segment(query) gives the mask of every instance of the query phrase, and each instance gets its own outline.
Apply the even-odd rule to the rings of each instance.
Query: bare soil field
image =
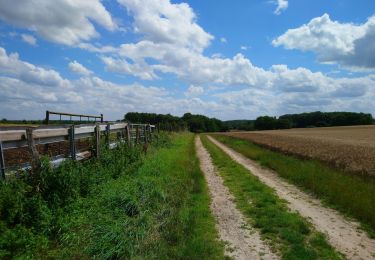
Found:
[[[235,132],[223,133],[226,135],[248,140],[254,143],[273,150],[310,159],[316,159],[329,164],[337,168],[345,171],[375,176],[375,125],[370,126],[359,126],[337,127],[315,128],[280,130],[245,132]]]

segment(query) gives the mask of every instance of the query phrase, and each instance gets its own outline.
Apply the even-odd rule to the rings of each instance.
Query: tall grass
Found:
[[[139,146],[132,149],[123,146],[111,151],[104,151],[100,160],[91,160],[83,163],[67,162],[57,169],[51,169],[45,161],[37,183],[31,181],[27,174],[22,179],[12,179],[0,184],[0,258],[98,258],[102,259],[119,258],[194,258],[207,257],[219,258],[223,257],[223,246],[216,240],[217,235],[214,226],[214,220],[209,211],[209,199],[206,186],[199,169],[199,165],[195,157],[192,134],[183,134],[170,136],[163,135],[155,138],[148,155],[144,156]]]
[[[273,190],[264,184],[256,177],[249,173],[247,169],[233,160],[205,136],[203,136],[202,141],[204,145],[208,150],[218,171],[223,178],[225,184],[234,196],[238,207],[249,220],[253,226],[259,229],[262,237],[269,240],[276,249],[280,252],[283,259],[340,259],[341,257],[327,242],[324,235],[314,230],[310,224],[297,213],[290,212],[285,202],[278,197]]]
[[[274,152],[258,146],[247,140],[243,140],[232,137],[215,135],[216,139],[247,157],[257,161],[263,165],[276,171],[282,177],[286,179],[290,182],[312,193],[322,200],[328,205],[339,210],[347,215],[355,218],[361,222],[364,228],[371,237],[375,237],[375,178],[352,175],[336,170],[320,162],[313,160],[304,160],[296,157]]]

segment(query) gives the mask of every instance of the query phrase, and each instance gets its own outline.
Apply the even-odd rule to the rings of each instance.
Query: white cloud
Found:
[[[214,37],[202,29],[196,22],[197,18],[190,6],[186,3],[173,4],[168,0],[145,0],[141,1],[137,0],[118,0],[119,3],[123,5],[133,14],[134,20],[134,31],[144,36],[145,40],[166,44],[173,44],[188,48],[194,51],[201,51],[208,46]]]
[[[199,86],[190,85],[188,89],[184,94],[186,95],[184,96],[191,97],[196,97],[201,95],[205,92],[204,91],[203,87]]]
[[[342,110],[375,112],[375,91],[373,91],[375,81],[374,77],[348,78],[330,78],[318,72],[312,72],[304,68],[291,69],[284,65],[275,65],[269,70],[264,70],[256,67],[243,57],[238,56],[233,59],[216,59],[204,58],[209,70],[220,70],[216,72],[202,72],[202,76],[218,77],[219,74],[224,74],[218,81],[227,82],[253,82],[253,85],[245,84],[242,89],[223,87],[227,84],[218,84],[213,88],[207,87],[207,93],[201,85],[191,85],[186,92],[186,98],[177,98],[165,88],[157,87],[148,87],[137,84],[118,84],[101,79],[94,75],[90,77],[82,77],[76,80],[63,79],[57,71],[45,69],[19,59],[17,54],[7,54],[5,50],[0,47],[0,110],[6,117],[23,118],[41,118],[45,109],[97,114],[104,113],[105,117],[111,119],[120,119],[126,112],[135,111],[169,113],[180,115],[188,111],[195,113],[203,113],[223,119],[238,118],[253,118],[263,114],[279,115],[285,113],[311,111],[317,110],[330,111]],[[200,99],[199,95],[211,93],[212,88],[214,92],[211,96],[210,101]],[[238,72],[239,79],[226,78],[233,74],[232,69]],[[248,79],[244,76],[249,73],[254,75]]]
[[[147,64],[145,61],[141,60],[139,62],[135,63],[130,63],[124,59],[116,59],[109,57],[103,57],[101,58],[105,65],[107,70],[113,72],[114,72],[131,75],[137,77],[138,77],[144,80],[149,80],[158,79],[158,77],[155,73],[153,67]]]
[[[15,26],[27,29],[34,32],[46,40],[68,45],[74,45],[83,41],[87,41],[99,35],[95,28],[93,22],[100,25],[108,30],[115,30],[117,27],[110,14],[105,8],[99,0],[76,0],[72,1],[68,0],[56,0],[52,1],[48,0],[35,1],[25,0],[19,0],[15,1],[9,0],[4,0],[0,2],[0,19]]]
[[[13,77],[29,83],[41,85],[46,86],[62,86],[66,85],[67,81],[62,78],[59,73],[53,70],[41,68],[27,62],[21,61],[17,53],[12,53],[8,55],[6,52],[6,50],[0,47],[0,75],[4,75],[9,77]]]
[[[336,63],[347,68],[357,69],[375,69],[375,39],[375,16],[370,17],[365,23],[357,25],[352,23],[341,23],[331,20],[328,14],[324,14],[323,16],[312,19],[308,24],[305,24],[295,29],[290,29],[272,42],[274,46],[283,46],[287,49],[296,49],[304,51],[311,51],[317,54],[319,61],[325,63]]]
[[[72,72],[82,75],[87,76],[92,74],[94,73],[90,70],[86,68],[86,67],[79,63],[75,60],[74,61],[69,63],[68,66],[69,70]]]
[[[37,45],[37,41],[35,37],[31,35],[27,34],[21,34],[21,39],[25,42],[33,46],[36,46]]]
[[[240,49],[244,51],[246,51],[250,48],[247,46],[241,46]]]
[[[277,7],[275,11],[273,12],[277,15],[279,15],[288,8],[288,1],[286,0],[275,0],[275,2],[277,5]]]

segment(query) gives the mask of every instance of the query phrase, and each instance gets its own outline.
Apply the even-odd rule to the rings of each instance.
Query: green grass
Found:
[[[277,196],[273,190],[264,184],[256,177],[250,174],[248,170],[234,161],[213,143],[209,141],[207,137],[203,135],[202,140],[204,145],[208,150],[212,157],[214,163],[224,180],[224,184],[229,188],[230,192],[234,195],[237,206],[249,220],[252,225],[260,230],[262,237],[268,239],[273,246],[280,252],[283,259],[340,259],[340,255],[328,244],[323,234],[315,231],[308,222],[299,215],[288,210],[286,203]]]
[[[171,140],[165,137],[154,138],[155,142],[151,147],[148,156],[143,156],[140,148],[131,149],[120,147],[114,151],[103,152],[101,161],[93,160],[82,164],[76,163],[67,163],[55,170],[47,168],[42,171],[38,191],[27,180],[10,180],[0,184],[0,258],[72,258],[125,259],[129,258],[142,259],[170,259],[182,258],[199,259],[204,258],[223,259],[224,249],[222,243],[218,241],[214,219],[210,212],[209,205],[210,201],[207,189],[194,149],[194,135],[186,134],[172,135]]]
[[[281,177],[313,194],[322,200],[325,204],[338,210],[346,215],[354,218],[361,222],[363,228],[371,237],[375,238],[375,178],[353,175],[336,170],[315,160],[304,160],[290,155],[286,155],[263,148],[256,145],[247,140],[243,140],[231,137],[215,135],[215,138],[226,145],[247,157],[257,161],[264,166],[275,170]]]

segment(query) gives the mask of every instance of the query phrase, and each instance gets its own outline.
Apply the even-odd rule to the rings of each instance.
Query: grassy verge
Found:
[[[363,227],[371,237],[375,238],[375,178],[365,177],[353,175],[338,171],[327,166],[320,162],[313,160],[305,160],[291,156],[271,151],[256,145],[247,140],[243,140],[231,137],[215,135],[215,138],[226,145],[247,157],[255,160],[263,165],[276,171],[282,177],[286,179],[290,182],[312,193],[322,200],[328,205],[351,217],[355,218],[360,221]]]
[[[338,254],[326,241],[324,235],[313,230],[309,223],[296,213],[293,213],[289,211],[284,201],[278,198],[272,189],[260,182],[257,177],[250,174],[248,170],[234,161],[213,143],[209,141],[207,137],[203,136],[202,140],[204,145],[208,150],[212,157],[214,163],[223,179],[225,184],[234,196],[238,207],[250,220],[253,226],[260,229],[262,237],[270,240],[272,244],[282,255],[282,259],[341,259]]]
[[[41,174],[41,181],[37,187],[27,180],[10,180],[0,184],[0,258],[96,258],[103,259],[136,258],[144,259],[155,258],[223,258],[223,246],[217,240],[214,220],[209,209],[209,197],[204,179],[199,169],[199,164],[195,156],[193,134],[174,135],[169,141],[165,138],[155,138],[156,144],[152,146],[148,155],[144,157],[140,149],[130,149],[123,147],[104,153],[100,161],[93,160],[82,164],[70,162],[55,170],[46,167]]]

